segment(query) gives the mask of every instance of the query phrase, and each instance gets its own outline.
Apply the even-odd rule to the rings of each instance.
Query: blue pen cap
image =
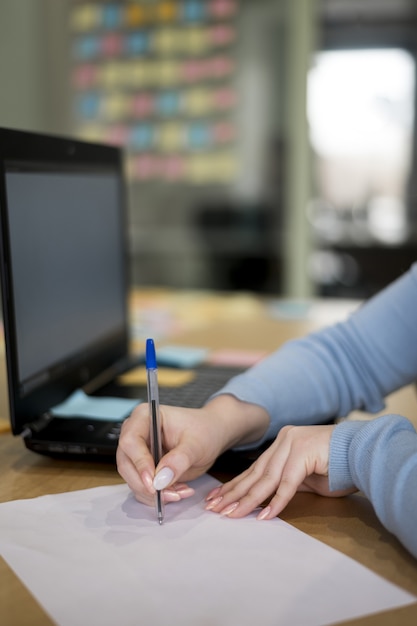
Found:
[[[146,368],[149,369],[157,369],[157,365],[155,347],[153,339],[148,338],[146,342]]]

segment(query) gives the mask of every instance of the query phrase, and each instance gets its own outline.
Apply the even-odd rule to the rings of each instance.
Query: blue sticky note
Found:
[[[201,363],[206,359],[209,352],[208,348],[193,347],[174,345],[169,345],[161,347],[157,351],[157,361],[159,365],[171,366],[183,368],[190,368],[195,367]]]
[[[69,417],[83,417],[95,420],[105,420],[122,421],[129,416],[136,405],[140,403],[140,400],[112,397],[96,397],[88,396],[83,390],[75,390],[64,402],[57,405],[51,409],[51,413],[55,416],[64,418]]]

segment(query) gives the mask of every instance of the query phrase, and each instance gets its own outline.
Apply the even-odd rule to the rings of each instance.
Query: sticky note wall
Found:
[[[234,179],[238,166],[236,151],[237,135],[236,112],[239,99],[236,86],[239,4],[236,0],[147,0],[110,2],[73,2],[70,16],[71,42],[71,82],[73,97],[72,108],[75,131],[85,139],[103,141],[125,146],[128,157],[128,173],[132,179],[147,182],[184,182],[192,184],[227,183]]]

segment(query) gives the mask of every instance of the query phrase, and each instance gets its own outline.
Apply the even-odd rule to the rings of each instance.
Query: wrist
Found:
[[[266,410],[260,406],[255,404],[242,401],[230,394],[221,394],[208,402],[204,408],[210,419],[216,424],[216,428],[221,437],[219,445],[222,452],[233,447],[244,445],[260,440],[267,430],[270,422],[269,416]]]

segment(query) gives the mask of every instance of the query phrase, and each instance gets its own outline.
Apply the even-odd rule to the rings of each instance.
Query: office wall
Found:
[[[308,150],[305,125],[294,119],[288,125],[286,115],[287,109],[303,111],[304,91],[299,89],[304,80],[307,50],[301,39],[309,31],[311,14],[305,18],[305,8],[316,4],[310,0],[301,0],[295,4],[287,0],[261,0],[257,2],[242,0],[241,5],[238,82],[240,93],[239,111],[237,115],[240,132],[238,141],[239,173],[229,185],[145,185],[137,181],[130,184],[130,247],[134,280],[139,284],[165,284],[182,287],[245,288],[279,293],[286,292],[301,295],[308,293],[305,269],[308,234],[304,226],[304,206],[309,185],[306,160],[301,171],[297,156]],[[0,4],[0,79],[2,87],[0,102],[0,125],[67,134],[77,132],[74,122],[70,76],[71,68],[71,36],[68,17],[73,3],[69,0],[3,0]],[[298,108],[292,108],[291,98],[297,98]],[[287,75],[292,77],[292,88],[288,89]],[[292,48],[287,44],[295,40],[298,44]],[[291,166],[288,154],[294,155]]]
[[[26,0],[3,0],[0,4],[0,84],[1,88],[0,105],[0,125],[20,128],[45,129],[49,126],[46,114],[45,63],[43,42],[45,33],[43,23],[43,13],[44,3],[37,0],[30,2]]]
[[[3,126],[45,132],[67,133],[71,131],[69,113],[67,104],[70,94],[67,71],[68,67],[68,25],[66,21],[68,1],[58,2],[54,0],[0,0],[0,124]]]

